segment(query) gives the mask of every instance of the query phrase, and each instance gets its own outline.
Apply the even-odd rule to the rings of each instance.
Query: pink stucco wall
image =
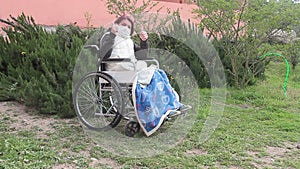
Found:
[[[108,13],[105,0],[0,0],[0,18],[4,19],[9,18],[9,15],[18,16],[23,12],[27,15],[31,15],[35,19],[36,23],[43,25],[51,25],[76,23],[82,27],[87,27],[87,21],[84,14],[88,13],[91,17],[91,25],[96,27],[101,25],[105,26],[111,23],[115,18],[115,16]],[[161,12],[166,14],[167,8],[174,10],[179,9],[181,13],[182,18],[186,20],[189,19],[194,20],[191,13],[192,9],[196,7],[196,5],[186,4],[182,4],[170,2],[166,2],[158,1],[159,5],[151,11],[156,11],[158,8],[163,7]]]
[[[32,15],[38,24],[47,25],[67,24],[77,22],[78,25],[82,26],[86,26],[85,12],[91,14],[92,18],[92,23],[96,26],[106,23],[115,18],[107,12],[105,5],[105,1],[99,0],[46,0],[1,0],[0,11],[0,16],[2,19],[9,18],[9,15],[18,16],[23,12],[27,15]]]

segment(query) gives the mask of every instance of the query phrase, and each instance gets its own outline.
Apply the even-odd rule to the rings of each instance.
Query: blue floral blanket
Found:
[[[157,69],[147,69],[149,70],[140,71],[137,76],[133,85],[133,98],[135,109],[136,116],[139,123],[142,129],[147,136],[149,136],[155,132],[161,125],[166,117],[172,112],[176,111],[182,105],[179,101],[178,95],[172,87],[169,82],[169,80],[166,74],[163,70]]]

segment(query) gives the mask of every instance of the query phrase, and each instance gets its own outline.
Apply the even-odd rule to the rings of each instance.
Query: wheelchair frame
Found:
[[[99,131],[107,130],[116,127],[120,122],[122,118],[130,121],[126,125],[125,130],[125,134],[131,137],[139,131],[140,127],[135,117],[131,94],[132,81],[134,78],[137,70],[131,71],[102,71],[100,66],[104,63],[119,62],[130,62],[135,65],[130,59],[111,58],[103,60],[99,59],[99,47],[96,45],[86,45],[84,49],[96,49],[99,60],[98,58],[98,70],[95,72],[90,72],[83,76],[76,85],[73,97],[73,102],[76,113],[82,123],[89,129]],[[148,62],[152,62],[156,64],[157,68],[159,68],[159,62],[153,58],[145,58],[143,59],[138,59]]]

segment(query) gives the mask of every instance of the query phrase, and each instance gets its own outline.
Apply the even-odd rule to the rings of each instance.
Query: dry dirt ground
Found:
[[[55,118],[51,116],[41,115],[36,115],[32,112],[36,112],[34,110],[30,109],[23,105],[19,103],[15,102],[0,102],[0,116],[1,118],[5,117],[10,119],[9,129],[12,133],[16,133],[17,131],[24,130],[30,130],[36,128],[38,128],[36,135],[39,138],[45,138],[49,137],[47,133],[52,133],[56,130],[54,126],[58,124],[66,124],[76,126],[81,126],[75,117],[75,119],[65,119]],[[103,166],[107,166],[113,168],[117,169],[122,167],[112,159],[108,158],[99,158],[101,159],[91,158],[91,157],[88,149],[77,153],[82,155],[91,160],[87,160],[90,162],[89,165],[90,167]],[[56,169],[68,169],[75,168],[77,167],[69,163],[64,164],[58,164],[52,168]],[[65,149],[61,151],[63,151],[75,156],[76,154],[70,150]],[[96,145],[91,141],[91,147]]]
[[[40,138],[44,138],[48,137],[47,133],[55,132],[55,127],[52,127],[56,124],[65,124],[80,127],[80,125],[77,119],[65,119],[55,118],[51,116],[35,115],[34,110],[30,109],[23,105],[19,103],[15,102],[0,102],[0,116],[1,118],[5,117],[11,119],[10,128],[9,130],[13,133],[22,130],[30,130],[34,128],[38,128],[36,136]],[[296,144],[287,142],[284,146],[280,147],[266,147],[265,151],[267,155],[261,157],[258,152],[251,151],[246,153],[254,159],[253,165],[256,168],[262,168],[267,167],[274,168],[273,164],[275,160],[282,158],[286,158],[294,152],[299,152],[300,146],[300,142]],[[83,155],[89,159],[89,165],[91,168],[99,166],[105,166],[116,169],[123,167],[119,164],[114,160],[110,158],[101,158],[97,159],[91,157],[89,149],[79,152],[79,153]],[[203,150],[195,149],[185,151],[184,155],[189,156],[205,155],[209,152]],[[56,169],[60,169],[77,168],[74,165],[67,163],[65,164],[58,164],[52,168]],[[71,155],[75,155],[75,153],[67,149],[61,151],[66,151]],[[90,147],[96,146],[92,141]],[[238,168],[233,166],[232,165],[231,169]]]

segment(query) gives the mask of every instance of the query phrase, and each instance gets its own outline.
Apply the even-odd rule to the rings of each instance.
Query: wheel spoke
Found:
[[[104,128],[108,125],[114,127],[120,122],[121,116],[118,111],[122,109],[123,105],[122,99],[123,99],[120,86],[114,81],[111,77],[101,73],[91,73],[81,79],[75,90],[75,107],[79,118],[88,128],[93,129],[99,130]]]

